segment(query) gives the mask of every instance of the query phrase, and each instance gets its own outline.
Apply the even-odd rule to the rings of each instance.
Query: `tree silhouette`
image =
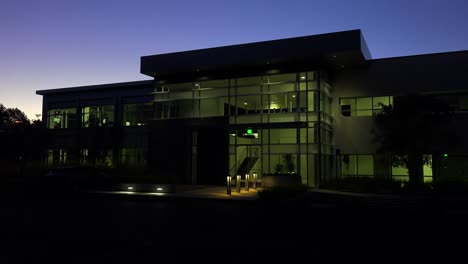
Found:
[[[372,130],[374,142],[379,143],[379,152],[391,153],[393,157],[391,165],[404,167],[408,170],[410,186],[417,187],[423,183],[423,165],[431,165],[428,154],[436,156],[447,151],[456,141],[456,137],[453,119],[453,112],[449,105],[433,96],[409,95],[411,96],[399,97],[395,98],[395,105],[381,105],[382,111],[375,116],[374,128]]]
[[[25,114],[19,108],[6,108],[0,103],[0,174],[11,175],[15,174],[21,176],[24,168],[29,161],[43,161],[43,155],[48,141],[47,130],[40,120],[33,120],[32,124]]]

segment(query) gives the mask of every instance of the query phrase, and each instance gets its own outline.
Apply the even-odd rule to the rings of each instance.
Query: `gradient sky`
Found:
[[[468,50],[468,0],[358,0],[354,1],[320,0],[257,1],[253,0],[219,1],[201,0],[187,1],[171,0],[165,1],[153,0],[149,1],[53,0],[1,0],[0,11],[0,102],[7,107],[18,107],[31,118],[41,113],[42,96],[34,94],[36,90],[149,79],[138,72],[140,56],[195,49],[356,29],[361,29],[373,57],[378,58],[461,50]]]

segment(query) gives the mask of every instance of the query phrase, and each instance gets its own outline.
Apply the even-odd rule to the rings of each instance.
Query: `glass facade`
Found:
[[[331,111],[332,99],[332,87],[324,80],[320,80],[320,72],[309,71],[244,77],[225,79],[163,84],[155,84],[152,94],[154,102],[126,103],[115,109],[113,104],[99,105],[84,105],[81,109],[81,127],[105,127],[114,126],[114,122],[118,121],[122,127],[146,126],[150,120],[220,117],[225,117],[229,126],[229,173],[235,175],[244,170],[248,173],[257,172],[260,180],[263,174],[286,173],[300,174],[303,183],[313,186],[317,181],[317,175],[327,173],[328,162],[320,162],[320,157],[331,157],[333,136]],[[120,166],[146,166],[148,142],[139,145],[131,144],[127,142],[132,135],[138,137],[136,130],[125,130],[122,145],[113,150],[97,151],[82,147],[79,157],[82,164],[93,163],[114,167],[113,153],[116,153]],[[53,109],[49,111],[49,127],[69,127],[77,123],[76,117],[77,109]],[[241,166],[247,158],[251,161],[245,169]]]
[[[331,112],[332,98],[331,94],[332,88],[325,80],[319,81],[320,73],[311,71],[243,77],[237,78],[173,84],[160,84],[154,89],[155,119],[167,119],[213,117],[225,116],[229,118],[229,125],[234,128],[230,132],[230,143],[229,173],[233,175],[257,172],[259,179],[264,174],[269,174],[281,172],[295,173],[300,175],[304,184],[314,185],[316,181],[315,177],[321,167],[322,174],[326,174],[327,166],[321,166],[317,162],[320,155],[332,155],[332,123]],[[241,129],[236,127],[247,127]]]

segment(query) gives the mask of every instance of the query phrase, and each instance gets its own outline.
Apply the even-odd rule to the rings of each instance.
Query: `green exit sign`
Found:
[[[253,133],[252,129],[247,129],[247,134],[250,135]]]
[[[448,154],[443,154],[444,157],[448,157]]]

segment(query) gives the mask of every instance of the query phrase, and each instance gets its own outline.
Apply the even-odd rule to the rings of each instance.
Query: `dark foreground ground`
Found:
[[[300,198],[281,202],[239,201],[154,197],[150,198],[95,195],[67,196],[63,195],[19,194],[3,192],[0,196],[1,214],[0,239],[1,263],[234,263],[323,263],[327,262],[350,263],[370,262],[377,263],[437,262],[442,263],[465,263],[468,249],[468,207],[464,201],[455,198],[448,201],[434,198],[422,198],[394,199],[355,197],[328,194],[312,193]]]

